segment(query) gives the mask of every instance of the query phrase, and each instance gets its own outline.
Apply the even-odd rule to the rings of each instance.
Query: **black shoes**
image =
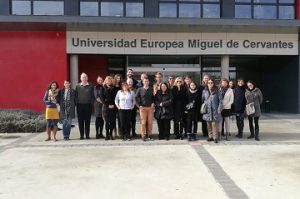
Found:
[[[254,137],[254,135],[251,135],[247,138],[249,139],[253,139]]]
[[[218,143],[218,140],[216,139],[215,138],[214,143]]]
[[[207,141],[210,142],[215,140],[212,138],[208,138]]]
[[[255,137],[256,142],[257,141],[260,141],[259,137]]]
[[[243,137],[242,134],[237,134],[236,137],[241,139]]]

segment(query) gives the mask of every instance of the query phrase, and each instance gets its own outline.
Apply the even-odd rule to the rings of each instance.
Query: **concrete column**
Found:
[[[221,78],[225,78],[229,79],[229,57],[228,55],[224,55],[222,56],[221,57]]]
[[[70,77],[71,87],[74,89],[79,81],[78,82],[78,77],[79,73],[78,66],[78,55],[71,55],[70,58]]]

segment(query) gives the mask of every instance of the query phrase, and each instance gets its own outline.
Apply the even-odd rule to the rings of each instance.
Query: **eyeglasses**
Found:
[[[213,84],[213,82],[208,82],[208,84]]]
[[[177,81],[177,83],[182,83],[182,81]]]

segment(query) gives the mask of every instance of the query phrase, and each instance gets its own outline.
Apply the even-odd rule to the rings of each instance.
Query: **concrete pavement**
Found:
[[[163,141],[143,142],[139,139],[128,142],[119,140],[109,141],[90,139],[92,140],[79,140],[79,134],[77,126],[72,129],[72,141],[64,142],[60,133],[58,134],[59,142],[44,142],[45,133],[37,134],[0,134],[0,198],[6,199],[65,198],[114,198],[118,199],[147,198],[210,198],[215,199],[224,198],[299,198],[300,190],[300,116],[285,114],[266,114],[260,120],[261,142],[245,139],[238,139],[233,136],[229,137],[231,141],[222,141],[218,144],[208,143],[202,137],[196,142],[190,142],[177,140]],[[232,120],[232,134],[236,133],[236,128]],[[244,137],[248,136],[247,121],[245,125],[246,132]],[[93,125],[90,132],[94,132]]]

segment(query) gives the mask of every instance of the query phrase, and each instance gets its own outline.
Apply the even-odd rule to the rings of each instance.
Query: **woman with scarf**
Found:
[[[105,122],[106,133],[106,137],[105,140],[109,140],[109,139],[113,140],[113,129],[116,128],[116,114],[117,110],[115,104],[115,98],[118,91],[118,89],[114,86],[113,82],[113,78],[111,76],[107,76],[104,81],[104,85],[102,90],[100,94],[100,98],[103,103],[103,115]]]
[[[184,126],[183,121],[184,114],[186,102],[186,97],[187,91],[184,85],[183,79],[181,77],[177,77],[175,80],[174,85],[172,91],[173,95],[173,99],[174,119],[174,134],[176,135],[176,139],[182,139],[184,138],[183,131]]]
[[[58,91],[59,86],[57,82],[54,81],[50,83],[45,93],[43,100],[46,106],[45,116],[47,121],[46,127],[47,137],[45,141],[47,141],[51,140],[51,130],[53,133],[53,141],[57,141],[56,137],[57,129],[57,125],[59,118],[59,98]]]
[[[246,103],[247,105],[245,106],[250,106],[254,107],[254,111],[252,114],[248,114],[249,127],[250,129],[251,135],[247,138],[250,139],[255,138],[256,141],[259,141],[259,117],[261,116],[261,112],[260,105],[262,104],[263,100],[263,95],[260,89],[256,87],[255,83],[253,81],[249,80],[247,83],[247,89],[245,93]],[[253,120],[254,122],[255,128],[253,125]]]
[[[233,91],[229,86],[229,80],[225,78],[224,77],[221,81],[220,91],[222,96],[222,106],[223,104],[221,115],[222,115],[222,119],[220,123],[219,124],[219,130],[223,131],[222,132],[222,134],[223,136],[225,131],[226,140],[228,140],[228,135],[230,135],[230,116],[232,115],[231,108],[234,101],[234,95]]]
[[[189,85],[186,95],[186,104],[185,106],[186,122],[187,136],[189,141],[196,140],[196,136],[198,127],[198,119],[200,115],[200,110],[202,95],[202,87],[198,87],[196,83],[195,82],[191,82]]]
[[[64,89],[63,89],[59,91],[60,105],[60,114],[63,126],[63,132],[64,140],[67,141],[69,140],[71,130],[72,120],[74,117],[75,119],[75,95],[76,91],[71,88],[70,87],[70,82],[67,80],[65,80],[64,83]]]
[[[207,141],[213,141],[218,144],[218,124],[221,120],[222,101],[222,97],[213,79],[209,79],[207,85],[206,89],[204,90],[202,95],[202,99],[204,103],[203,107],[207,107],[202,110],[201,110],[203,114],[203,118],[207,123],[208,130],[208,134],[209,138],[208,137]]]
[[[244,116],[246,104],[245,91],[246,91],[245,84],[243,79],[238,79],[237,81],[237,85],[235,89],[234,96],[234,110],[236,117],[236,124],[238,129],[238,133],[236,136],[236,137],[241,138],[243,137],[244,121]]]

